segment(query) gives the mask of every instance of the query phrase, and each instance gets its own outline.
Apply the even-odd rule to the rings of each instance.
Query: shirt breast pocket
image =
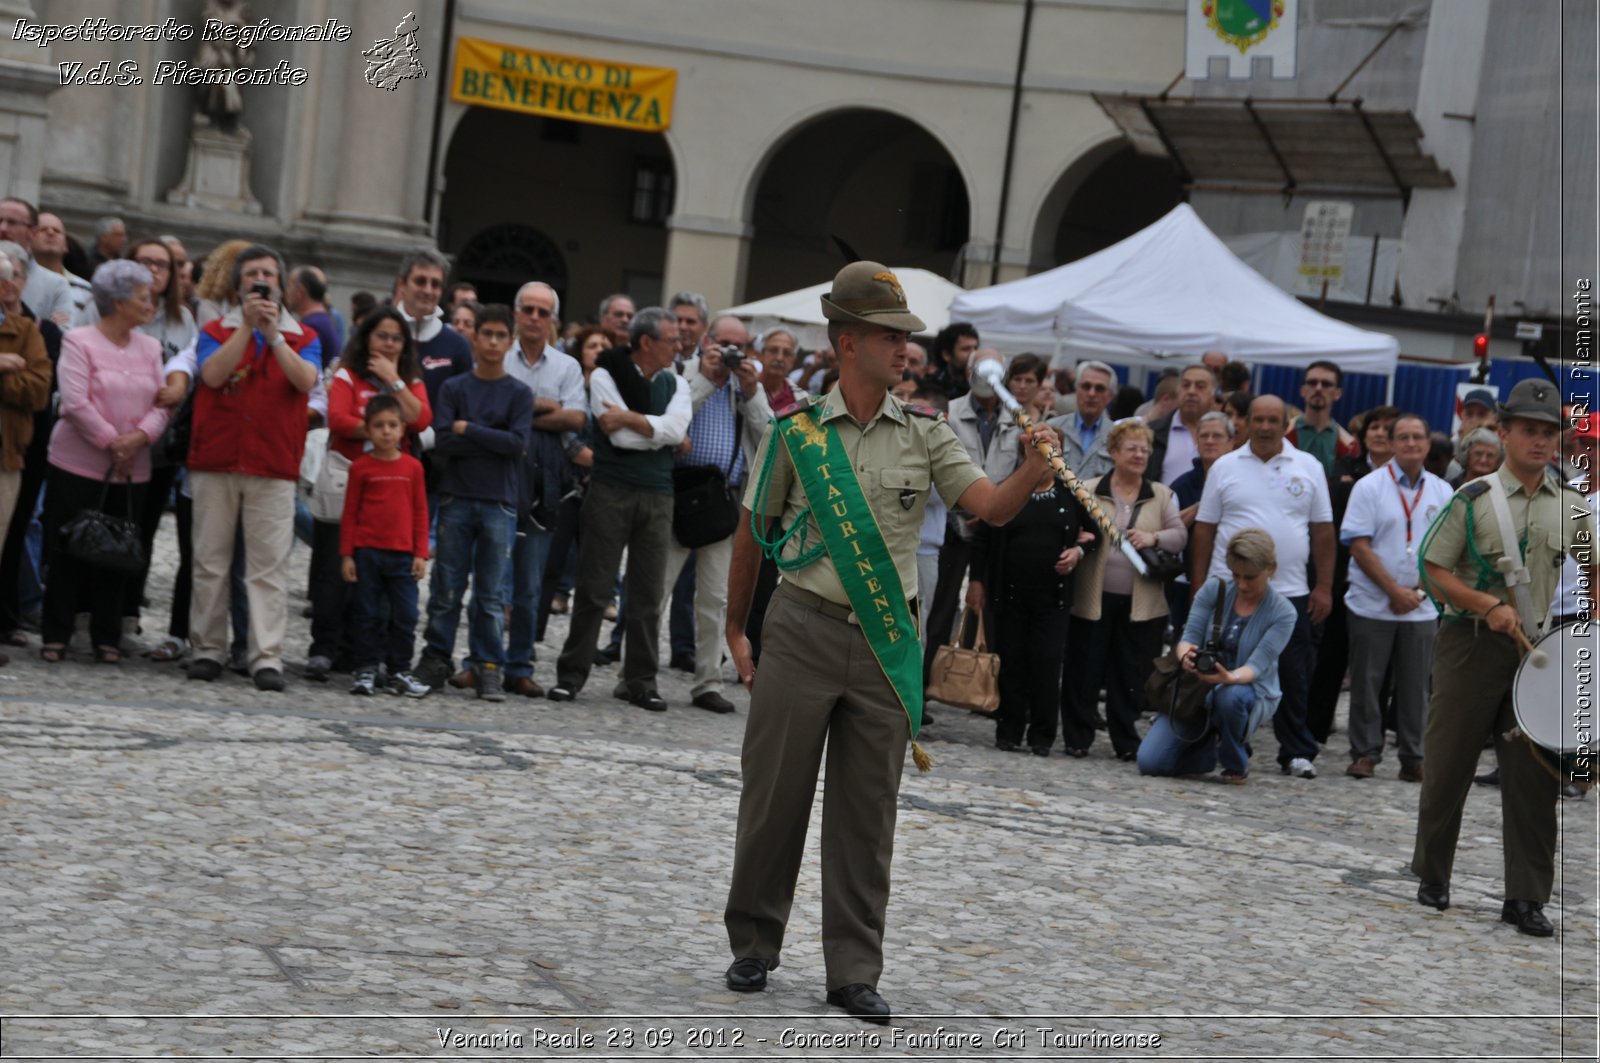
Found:
[[[904,519],[920,520],[931,482],[930,472],[926,469],[906,468],[886,468],[879,471],[879,481],[882,495],[892,499],[895,504],[891,507],[880,506],[876,507],[882,519],[889,519],[889,513],[897,513]]]

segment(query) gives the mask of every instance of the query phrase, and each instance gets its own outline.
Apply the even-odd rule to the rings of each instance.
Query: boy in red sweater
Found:
[[[392,694],[421,698],[431,689],[410,674],[418,612],[417,583],[425,576],[429,521],[423,468],[417,459],[398,450],[406,430],[399,402],[389,395],[375,395],[366,405],[364,419],[372,449],[351,465],[341,525],[342,578],[357,585],[354,614],[357,667],[351,694],[372,695],[379,687],[379,665],[387,664],[387,678],[381,686]],[[387,629],[383,624],[387,599]]]

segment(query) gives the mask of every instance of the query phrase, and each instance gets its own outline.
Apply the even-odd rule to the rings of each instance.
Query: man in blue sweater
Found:
[[[473,344],[474,366],[472,373],[451,377],[442,384],[434,411],[437,454],[446,460],[439,484],[438,523],[422,662],[413,674],[421,681],[438,690],[451,674],[455,638],[469,575],[473,585],[471,643],[485,659],[467,662],[475,675],[478,697],[488,701],[504,701],[504,587],[520,484],[520,461],[529,441],[534,402],[528,386],[508,376],[504,364],[512,337],[512,313],[503,303],[483,307]]]

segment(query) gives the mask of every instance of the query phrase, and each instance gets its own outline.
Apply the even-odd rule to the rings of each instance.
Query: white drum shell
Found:
[[[1600,623],[1585,621],[1555,629],[1541,637],[1519,666],[1513,685],[1513,706],[1520,729],[1539,746],[1554,753],[1593,752],[1596,748],[1596,674],[1600,667]]]

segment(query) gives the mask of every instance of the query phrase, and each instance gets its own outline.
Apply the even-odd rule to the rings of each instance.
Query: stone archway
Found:
[[[953,157],[925,128],[899,115],[868,109],[833,111],[797,127],[770,154],[755,183],[750,212],[752,234],[743,289],[744,299],[757,299],[825,281],[852,257],[878,260],[894,266],[914,266],[949,276],[968,237],[971,212],[967,186]]]
[[[1141,155],[1121,139],[1108,141],[1086,151],[1065,170],[1046,197],[1036,217],[1031,255],[1032,271],[1038,272],[1082,258],[1117,242],[1151,224],[1187,198],[1177,171],[1168,160]]]
[[[641,306],[660,302],[667,241],[666,223],[675,202],[676,169],[665,136],[471,106],[452,132],[444,167],[445,188],[440,214],[440,248],[458,257],[455,275],[479,284],[480,295],[510,300],[521,283],[536,279],[551,284],[561,295],[564,320],[591,321],[603,296],[625,291]]]
[[[544,233],[529,226],[514,223],[493,226],[474,235],[462,248],[456,258],[453,278],[474,284],[482,301],[510,304],[521,285],[532,278],[543,280],[564,297],[568,284],[567,263],[559,249]]]

